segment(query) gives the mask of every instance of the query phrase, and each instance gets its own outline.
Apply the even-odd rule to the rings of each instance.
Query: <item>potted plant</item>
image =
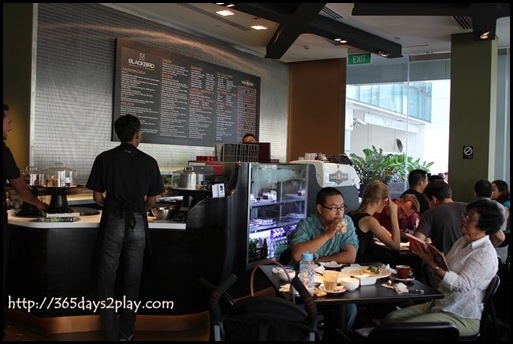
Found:
[[[360,179],[360,192],[362,192],[367,184],[373,180],[379,180],[386,184],[398,183],[406,181],[410,172],[415,169],[423,169],[429,172],[429,169],[435,162],[420,162],[420,158],[415,159],[403,153],[397,154],[384,154],[382,149],[372,146],[372,148],[365,148],[363,151],[364,155],[360,156],[352,153],[350,155],[354,167]]]

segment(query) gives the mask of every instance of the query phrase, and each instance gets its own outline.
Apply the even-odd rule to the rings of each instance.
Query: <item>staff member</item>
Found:
[[[247,133],[243,136],[242,141],[242,143],[258,143],[258,141],[255,135],[251,133]]]
[[[143,266],[144,252],[149,240],[148,231],[147,211],[155,204],[157,196],[165,191],[157,160],[137,149],[142,137],[141,124],[136,116],[128,114],[118,118],[114,123],[115,131],[121,142],[119,146],[98,155],[95,160],[86,186],[93,191],[94,201],[103,207],[100,225],[100,249],[97,285],[99,301],[116,300],[115,283],[122,256],[122,295],[129,301],[139,301],[140,284]],[[121,309],[119,321],[114,309],[101,308],[100,317],[105,330],[105,340],[114,340],[131,341],[134,336],[136,313],[131,309]]]
[[[10,150],[6,145],[5,142],[13,128],[13,120],[9,111],[9,106],[4,103],[3,108],[3,173],[4,185],[8,182],[12,188],[23,201],[33,205],[40,211],[45,211],[49,205],[42,202],[34,195],[22,176],[13,156]],[[8,264],[9,234],[6,194],[4,191],[3,204],[3,301],[4,308],[5,310],[7,268]],[[14,341],[21,340],[22,335],[17,335],[13,337],[6,335],[5,331],[7,326],[5,316],[4,319],[4,324],[3,341]]]

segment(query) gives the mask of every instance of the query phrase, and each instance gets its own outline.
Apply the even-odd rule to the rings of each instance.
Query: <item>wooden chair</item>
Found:
[[[434,323],[422,322],[403,322],[399,323],[392,323],[379,325],[372,329],[367,338],[368,341],[406,341],[410,342],[421,341],[456,341],[459,337],[459,331],[453,323],[447,322]]]
[[[483,309],[481,318],[480,323],[480,328],[478,333],[472,336],[460,336],[458,340],[461,341],[494,341],[498,340],[499,334],[498,336],[497,319],[493,302],[493,298],[497,291],[499,287],[500,283],[500,279],[498,275],[495,275],[486,290],[483,300]],[[491,330],[489,331],[491,325]],[[492,332],[491,336],[490,332]]]

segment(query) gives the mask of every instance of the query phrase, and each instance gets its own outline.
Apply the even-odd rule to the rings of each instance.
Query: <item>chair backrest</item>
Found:
[[[371,341],[433,341],[456,341],[459,336],[459,331],[453,323],[447,322],[432,323],[424,322],[403,322],[399,323],[393,323],[378,325],[369,333],[368,340]]]
[[[493,298],[497,291],[499,287],[500,283],[500,277],[496,274],[492,279],[487,288],[485,294],[483,298],[483,309],[480,322],[480,326],[479,333],[471,336],[462,336],[458,339],[461,341],[474,341],[480,338],[492,340],[498,338],[498,334],[497,321],[493,302]],[[493,336],[489,336],[489,324],[493,332]]]
[[[280,297],[254,296],[253,281],[254,274],[259,265],[266,264],[276,264],[285,269],[282,265],[274,261],[262,261],[253,270],[251,276],[251,296],[232,302],[225,302],[225,307],[220,307],[219,302],[226,297],[226,290],[233,284],[236,279],[235,275],[230,275],[227,281],[223,282],[220,286],[215,288],[202,280],[203,285],[214,291],[212,292],[209,304],[209,308],[213,333],[213,339],[217,341],[266,340],[292,341],[297,340],[304,340],[315,341],[317,336],[317,311],[314,300],[297,276],[292,279],[291,284],[298,292],[305,305],[300,305]],[[229,297],[228,301],[234,300]]]
[[[496,322],[495,311],[493,303],[493,299],[499,287],[500,283],[500,277],[496,274],[492,279],[486,290],[483,300],[483,309],[480,324],[480,335],[486,335],[487,331],[488,320],[491,320],[494,331],[495,337],[499,336],[498,335],[496,327]]]

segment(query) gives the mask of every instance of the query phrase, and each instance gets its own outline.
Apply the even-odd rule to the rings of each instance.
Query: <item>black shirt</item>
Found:
[[[419,215],[422,215],[423,212],[429,209],[430,209],[429,204],[427,197],[423,194],[413,189],[408,189],[402,193],[400,197],[401,197],[406,194],[412,194],[416,197],[418,201],[420,206],[420,210]]]

